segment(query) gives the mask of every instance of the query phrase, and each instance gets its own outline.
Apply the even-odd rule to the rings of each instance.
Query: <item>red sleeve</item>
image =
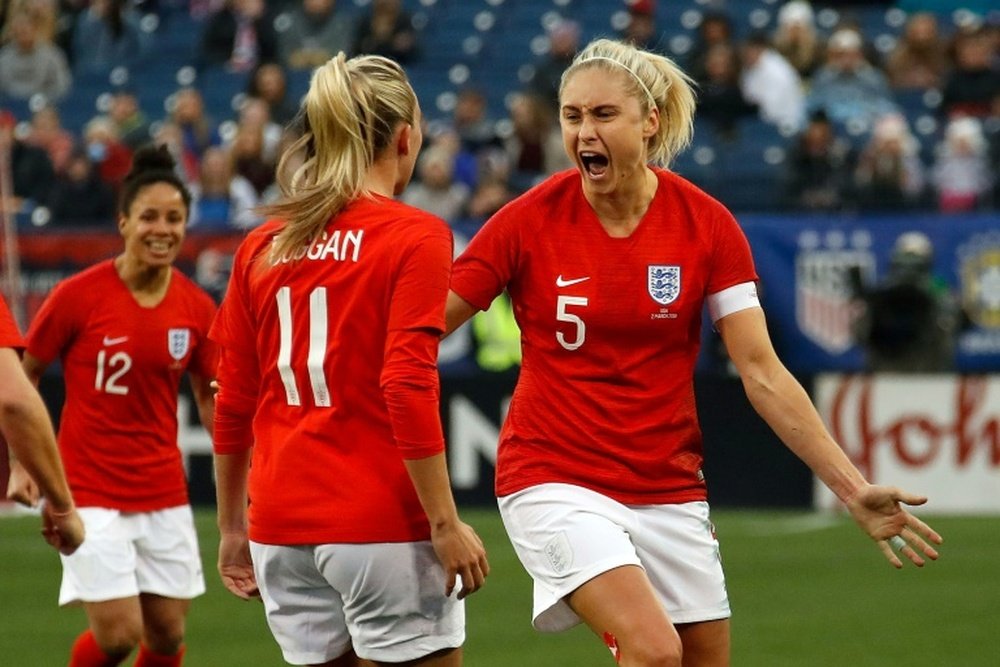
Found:
[[[387,353],[381,379],[381,383],[392,429],[397,445],[406,459],[418,459],[434,455],[444,451],[444,440],[439,409],[440,393],[438,372],[436,362],[440,334],[428,330],[391,332],[387,340]]]
[[[0,297],[0,347],[12,348],[20,350],[24,348],[24,341],[17,327],[13,317],[1,294]]]
[[[714,294],[738,284],[758,280],[748,240],[736,220],[728,210],[719,205],[719,211],[715,218],[715,241],[713,245],[712,268],[707,285],[707,294]]]
[[[237,252],[228,288],[208,335],[217,346],[219,358],[217,376],[220,388],[215,397],[213,432],[213,450],[219,454],[226,454],[249,449],[253,444],[252,420],[256,410],[261,378],[254,342],[256,338],[252,317],[245,301],[245,253]]]
[[[488,310],[492,302],[507,286],[515,272],[518,259],[519,237],[516,223],[518,208],[508,206],[497,213],[477,232],[466,249],[456,261],[452,272],[451,289],[466,301],[480,310]]]
[[[32,321],[27,336],[26,351],[46,365],[61,354],[76,333],[75,324],[77,320],[79,299],[66,298],[67,283],[63,282],[56,286],[45,300]]]
[[[439,410],[439,378],[437,368],[437,354],[440,335],[444,330],[444,308],[449,286],[452,251],[451,232],[440,222],[439,232],[424,236],[405,259],[394,286],[388,321],[388,332],[380,381],[395,439],[405,458],[414,459],[433,455],[445,450]]]

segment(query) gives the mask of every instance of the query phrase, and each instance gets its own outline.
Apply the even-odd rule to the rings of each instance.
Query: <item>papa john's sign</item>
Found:
[[[928,504],[917,511],[943,513],[1000,513],[1000,376],[920,375],[852,375],[826,374],[818,377],[815,388],[816,405],[835,439],[839,442],[854,464],[874,483],[894,485],[929,498]],[[827,509],[840,506],[835,497],[817,480],[815,498],[816,507]]]

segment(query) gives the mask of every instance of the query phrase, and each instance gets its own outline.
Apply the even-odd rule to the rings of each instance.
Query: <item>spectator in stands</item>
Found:
[[[758,106],[761,119],[790,132],[798,131],[804,122],[805,102],[801,78],[795,68],[781,55],[771,47],[768,37],[762,33],[754,33],[744,42],[741,49],[742,65],[740,76],[740,87],[746,100]]]
[[[554,110],[558,108],[558,92],[562,74],[579,51],[581,28],[577,22],[565,18],[551,24],[548,29],[548,51],[534,62],[532,75],[527,84],[527,91],[540,98]]]
[[[273,25],[273,19],[268,11],[264,0],[227,0],[225,6],[210,17],[203,32],[198,63],[201,68],[223,67],[233,72],[249,72],[259,63],[276,61],[279,56],[277,35]]]
[[[469,87],[461,89],[458,93],[450,121],[433,122],[428,125],[426,135],[433,145],[444,145],[455,156],[454,179],[464,184],[471,190],[475,188],[479,180],[479,160],[485,152],[503,147],[503,141],[498,133],[495,120],[488,115],[486,96],[478,89]]]
[[[709,121],[719,136],[725,139],[735,138],[735,132],[738,119],[758,114],[758,108],[756,104],[747,100],[740,86],[739,58],[730,44],[718,43],[708,51],[704,64],[705,68],[705,78],[699,86],[697,113],[697,120]]]
[[[275,165],[280,154],[280,146],[284,132],[283,128],[271,118],[270,108],[265,100],[248,96],[241,104],[237,124],[237,135],[240,129],[252,128],[261,133],[261,159],[269,165]]]
[[[150,142],[152,138],[150,121],[140,107],[135,91],[128,86],[119,86],[112,94],[108,114],[109,118],[115,123],[121,142],[134,151],[140,146]]]
[[[686,72],[697,82],[704,81],[706,76],[706,62],[709,50],[716,44],[727,44],[735,48],[732,21],[728,14],[719,10],[710,10],[705,13],[699,26],[691,49],[687,55],[685,67]]]
[[[264,129],[258,125],[251,123],[239,125],[230,146],[231,157],[233,162],[234,172],[245,178],[253,187],[259,198],[275,182],[275,163],[266,157],[264,151]]]
[[[513,170],[512,183],[516,189],[525,189],[534,184],[539,178],[573,166],[563,149],[560,130],[553,111],[543,99],[536,95],[521,93],[514,96],[510,106],[510,118],[512,122],[512,133],[505,141],[505,149],[510,158]]]
[[[504,151],[489,149],[482,154],[480,160],[480,177],[471,195],[466,210],[466,214],[469,219],[481,223],[515,198],[518,194],[510,183],[512,174],[509,157]]]
[[[288,84],[286,71],[280,63],[264,63],[256,68],[249,80],[246,95],[263,100],[268,105],[270,118],[276,123],[282,126],[286,125],[294,119],[300,108],[299,100],[292,99],[288,91]]]
[[[894,89],[911,90],[940,89],[950,66],[946,43],[940,35],[937,17],[930,12],[919,12],[910,16],[901,37],[887,59],[885,67],[891,85]]]
[[[983,133],[980,121],[972,117],[960,117],[950,120],[945,129],[944,138],[939,146],[931,174],[931,182],[937,197],[938,209],[943,212],[964,212],[978,210],[990,203],[996,175],[989,160],[989,146]]]
[[[919,147],[909,128],[906,119],[902,115],[893,113],[877,119],[868,143],[861,151],[854,174],[854,186],[858,205],[865,210],[896,210],[913,208],[922,203],[925,185],[924,168],[919,156]]]
[[[822,111],[813,114],[809,121],[792,146],[785,164],[787,171],[787,195],[789,208],[813,211],[841,211],[849,200],[853,168],[853,152],[849,143],[837,137],[831,124]]]
[[[278,34],[280,51],[283,62],[292,69],[312,69],[321,65],[341,51],[351,56],[356,32],[355,22],[350,11],[337,11],[337,0],[301,0],[301,5],[288,13],[288,26]]]
[[[83,130],[83,139],[86,151],[90,159],[96,167],[101,179],[117,192],[119,187],[132,166],[132,151],[120,141],[116,125],[108,116],[97,116],[89,121]]]
[[[412,24],[412,19],[409,13],[403,9],[401,0],[372,0],[371,9],[361,19],[358,25],[352,53],[384,55],[402,64],[409,63],[416,59],[418,52],[417,34]]]
[[[803,80],[808,80],[823,62],[823,42],[817,31],[813,9],[809,2],[802,0],[792,0],[781,7],[777,16],[777,26],[772,37],[772,44],[775,50],[785,58],[796,70]]]
[[[5,95],[18,99],[27,99],[39,93],[52,103],[64,97],[71,87],[72,79],[66,58],[62,51],[50,41],[43,39],[40,33],[39,20],[35,14],[26,9],[13,14],[10,19],[10,40],[0,50],[0,96]]]
[[[34,207],[47,201],[54,178],[53,167],[46,151],[31,145],[17,138],[15,133],[16,119],[10,111],[0,110],[0,154],[9,154],[10,158],[11,180],[13,192],[9,200],[0,202],[9,213],[29,213]]]
[[[661,43],[662,33],[656,26],[656,0],[626,0],[628,20],[620,35],[622,41],[633,44],[640,48],[659,53],[666,53],[665,45]]]
[[[35,111],[32,117],[30,130],[25,138],[25,142],[46,151],[55,173],[60,175],[65,169],[76,142],[74,135],[62,127],[58,111],[53,105],[46,105]]]
[[[826,62],[814,75],[807,103],[807,111],[823,110],[834,124],[857,126],[863,130],[871,127],[877,118],[896,109],[885,75],[866,60],[863,54],[863,44],[860,34],[852,29],[840,29],[828,39]]]
[[[61,41],[60,37],[69,37],[63,33],[71,30],[76,13],[83,9],[77,4],[86,0],[8,0],[3,6],[7,13],[3,18],[3,30],[2,41],[6,41],[10,36],[9,32],[12,27],[8,23],[15,15],[26,13],[32,16],[35,20],[38,32],[38,37],[41,41],[50,42],[58,46],[67,58],[71,57],[67,42]]]
[[[126,0],[91,0],[89,7],[76,18],[72,39],[73,69],[77,75],[109,73],[116,66],[134,67],[141,64],[150,47],[150,35],[140,28],[138,15]]]
[[[1000,66],[997,62],[992,32],[983,26],[975,29],[959,31],[954,40],[954,67],[948,76],[944,85],[941,109],[946,116],[961,114],[983,118],[989,114],[992,100],[1000,89]]]
[[[855,276],[856,302],[860,307],[853,327],[856,339],[865,351],[867,370],[873,372],[933,373],[953,371],[956,334],[963,324],[961,309],[947,285],[933,274],[933,245],[928,237],[920,232],[905,232],[897,238],[891,254],[887,275],[875,286],[866,286]]]
[[[433,214],[449,222],[454,222],[463,215],[470,196],[469,186],[454,179],[455,155],[445,146],[439,144],[430,146],[422,152],[417,165],[419,180],[412,181],[400,197],[403,202]]]
[[[192,211],[189,226],[198,231],[248,229],[260,224],[261,218],[253,211],[259,202],[258,195],[252,184],[241,175],[234,173],[231,157],[226,149],[219,147],[210,147],[205,152],[200,164],[200,179],[191,186],[192,202]]]
[[[65,170],[56,177],[47,202],[51,217],[49,225],[55,227],[92,226],[103,225],[115,215],[115,193],[112,187],[103,180],[84,149],[78,147],[70,154]]]
[[[208,115],[205,110],[203,97],[196,88],[182,88],[174,94],[172,102],[168,98],[168,105],[173,105],[168,118],[179,133],[180,163],[185,174],[192,182],[198,178],[200,157],[208,147],[222,144],[216,123]]]

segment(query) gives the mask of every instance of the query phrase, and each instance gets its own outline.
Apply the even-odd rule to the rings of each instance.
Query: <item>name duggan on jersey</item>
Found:
[[[311,260],[326,260],[331,258],[335,261],[351,261],[356,263],[359,257],[364,230],[334,230],[331,235],[324,231],[314,242],[301,247],[293,253],[286,253],[279,257],[270,256],[269,260],[272,266],[277,264],[300,260],[304,258]]]

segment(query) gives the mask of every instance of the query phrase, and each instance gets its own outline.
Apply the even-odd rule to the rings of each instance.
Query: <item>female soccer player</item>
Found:
[[[408,184],[422,140],[419,105],[403,71],[395,62],[375,55],[347,59],[342,52],[315,71],[304,104],[304,135],[284,153],[278,171],[284,197],[266,211],[275,218],[250,233],[237,252],[228,290],[211,333],[221,350],[214,440],[220,533],[219,571],[227,588],[241,598],[260,592],[272,632],[289,664],[348,666],[362,664],[459,665],[464,634],[464,597],[480,588],[489,570],[483,546],[475,532],[458,518],[445,463],[436,357],[448,290],[452,250],[451,232],[442,220],[392,199]]]
[[[0,452],[5,441],[16,459],[37,483],[35,490],[45,497],[46,502],[42,509],[43,523],[43,535],[47,542],[66,555],[73,553],[84,539],[84,527],[74,504],[60,458],[50,418],[41,398],[24,373],[20,363],[19,352],[24,346],[23,341],[4,299],[0,295],[0,377],[4,378],[0,386]],[[38,502],[37,493],[32,497],[22,495],[20,489],[9,487],[7,497],[32,506]]]
[[[118,227],[124,239],[124,251],[115,258],[98,264],[58,284],[32,321],[23,365],[36,382],[51,361],[60,358],[67,391],[59,431],[59,444],[73,493],[87,530],[87,540],[73,556],[64,556],[60,604],[83,603],[89,626],[72,648],[70,667],[120,664],[139,644],[138,666],[181,665],[185,620],[191,599],[204,592],[204,582],[182,460],[177,445],[177,407],[179,383],[187,370],[203,425],[212,426],[212,389],[217,354],[207,337],[215,309],[212,299],[172,265],[184,239],[191,198],[165,148],[148,146],[136,152],[131,172],[123,182]]]
[[[496,485],[502,517],[518,555],[535,582],[534,625],[542,631],[559,631],[583,621],[618,653],[622,665],[720,666],[729,664],[729,607],[717,543],[709,517],[692,381],[703,309],[706,304],[755,408],[789,447],[844,501],[856,521],[897,568],[903,564],[889,546],[889,539],[906,541],[902,553],[917,565],[938,555],[927,542],[941,542],[936,533],[899,506],[926,500],[895,488],[869,485],[827,433],[805,392],[774,355],[754,287],[756,276],[748,243],[729,211],[676,174],[648,163],[668,163],[690,140],[694,99],[688,79],[669,59],[617,42],[598,39],[581,52],[563,75],[559,98],[564,146],[577,170],[557,174],[505,207],[482,228],[455,265],[446,318],[450,331],[508,289],[522,334],[523,366],[499,443]]]

